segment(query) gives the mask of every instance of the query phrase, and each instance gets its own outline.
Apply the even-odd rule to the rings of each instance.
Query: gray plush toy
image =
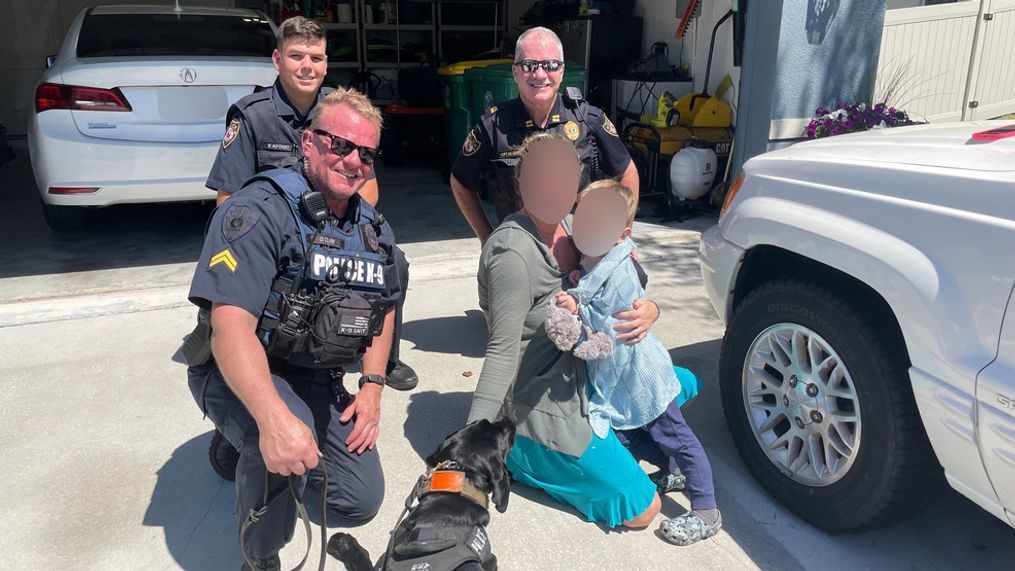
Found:
[[[553,299],[550,299],[547,309],[547,319],[545,327],[548,336],[561,351],[572,351],[576,357],[586,361],[600,359],[610,355],[613,350],[613,340],[608,334],[601,332],[596,332],[583,323],[578,315],[571,314],[567,309],[557,306]]]

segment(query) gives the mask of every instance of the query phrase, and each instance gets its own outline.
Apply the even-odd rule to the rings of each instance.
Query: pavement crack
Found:
[[[225,488],[225,482],[221,482],[218,488],[209,500],[208,506],[205,512],[192,528],[188,536],[186,544],[180,554],[180,557],[187,553],[191,545],[194,536],[197,530],[207,518],[210,512],[223,488]]]

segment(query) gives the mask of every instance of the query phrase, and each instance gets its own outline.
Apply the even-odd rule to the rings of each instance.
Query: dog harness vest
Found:
[[[482,526],[433,526],[423,524],[403,536],[395,544],[390,545],[383,564],[383,569],[387,571],[438,571],[456,568],[466,563],[475,562],[486,568],[495,560],[486,531]],[[440,463],[417,481],[406,500],[406,508],[401,517],[412,510],[417,499],[429,493],[457,493],[488,509],[488,498],[486,493],[479,489],[466,478],[464,470],[459,463],[448,460]]]
[[[381,331],[386,305],[382,300],[386,285],[385,267],[388,254],[379,246],[377,237],[383,223],[381,216],[365,201],[357,200],[354,224],[344,225],[332,217],[314,224],[300,199],[312,191],[303,175],[291,169],[276,169],[259,174],[251,180],[263,179],[271,183],[288,205],[297,226],[303,248],[302,255],[283,262],[260,317],[257,334],[269,355],[295,367],[326,369],[351,364]]]
[[[477,563],[485,567],[494,557],[490,548],[490,542],[484,528],[480,526],[462,527],[420,527],[409,533],[395,545],[383,568],[388,571],[438,571],[454,569],[469,562]]]

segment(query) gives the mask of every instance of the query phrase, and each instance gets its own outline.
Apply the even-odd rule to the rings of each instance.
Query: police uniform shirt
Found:
[[[287,202],[268,181],[256,180],[237,193],[213,214],[188,297],[192,303],[206,309],[214,302],[240,307],[256,317],[260,316],[267,302],[272,284],[287,261],[302,259],[304,253],[299,231]],[[401,295],[393,253],[396,238],[389,224],[384,222],[377,233],[378,246],[388,255],[384,270],[385,289],[381,296],[384,303],[395,304]],[[349,228],[358,221],[360,199],[357,193],[350,200],[345,217],[330,222]]]
[[[618,177],[624,173],[630,162],[630,157],[613,124],[599,108],[584,103],[576,108],[565,103],[563,97],[558,95],[545,128],[541,128],[532,120],[520,99],[516,98],[491,109],[470,132],[453,167],[453,175],[464,187],[478,192],[480,180],[484,175],[498,168],[513,168],[517,161],[518,149],[526,137],[536,132],[545,131],[559,134],[573,142],[583,163],[588,164],[596,149],[591,141],[598,147],[601,176]]]
[[[226,120],[227,128],[214,163],[206,183],[206,187],[232,194],[257,173],[273,168],[286,168],[297,164],[302,160],[301,134],[309,125],[313,110],[320,101],[335,90],[325,87],[320,88],[316,102],[303,117],[290,102],[277,78],[275,83],[267,89],[244,97],[230,107]],[[371,172],[370,179],[375,178],[375,173]]]

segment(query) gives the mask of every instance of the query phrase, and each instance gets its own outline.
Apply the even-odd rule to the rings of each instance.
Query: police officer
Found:
[[[483,244],[493,230],[477,193],[485,176],[499,221],[521,208],[514,169],[518,159],[518,148],[527,136],[537,131],[549,131],[561,134],[574,143],[582,163],[582,186],[599,179],[613,177],[638,194],[639,180],[636,168],[611,121],[601,110],[580,100],[580,94],[560,95],[559,90],[564,74],[563,49],[557,34],[546,28],[538,27],[527,30],[520,35],[516,43],[513,73],[520,97],[490,109],[468,135],[452,171],[451,186],[457,205]]]
[[[236,484],[243,550],[247,568],[278,568],[278,552],[294,535],[296,501],[308,480],[319,486],[327,481],[326,500],[330,510],[352,520],[367,520],[377,513],[383,496],[383,475],[375,444],[378,437],[381,396],[394,322],[394,305],[400,295],[393,230],[358,193],[372,169],[380,137],[381,114],[365,96],[353,90],[340,89],[319,101],[307,130],[301,136],[303,168],[268,170],[250,181],[213,215],[189,294],[191,302],[211,310],[211,359],[204,364],[189,363],[189,386],[198,405],[240,452]],[[357,362],[362,372],[355,395],[351,396],[342,384],[343,369]]]
[[[242,98],[231,106],[227,114],[227,127],[221,146],[206,183],[207,187],[216,191],[219,205],[257,173],[272,168],[293,166],[300,161],[300,137],[316,104],[333,90],[322,86],[327,71],[326,34],[317,22],[300,16],[286,19],[279,27],[272,59],[279,74],[273,86]],[[399,346],[403,297],[396,314],[396,330],[386,374],[388,385],[400,390],[410,390],[418,384],[418,377],[413,369],[399,360]],[[378,199],[378,187],[373,170],[358,194],[374,207]],[[403,293],[407,288],[408,264],[401,250],[396,250],[396,261],[400,266]]]

